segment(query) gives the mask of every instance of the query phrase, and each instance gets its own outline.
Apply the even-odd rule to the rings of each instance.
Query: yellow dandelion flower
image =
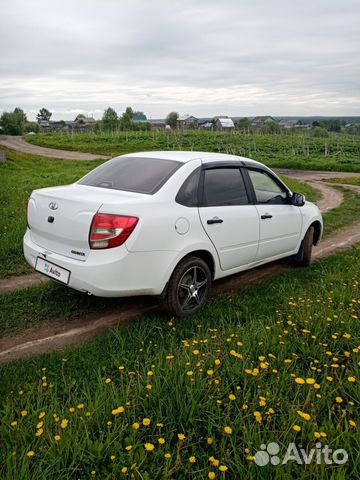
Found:
[[[68,426],[69,421],[67,419],[63,419],[61,422],[60,426],[62,429],[66,429]]]
[[[140,428],[140,424],[137,422],[136,422],[132,424],[132,428],[135,430],[138,430]]]
[[[151,424],[151,420],[148,418],[144,418],[142,422],[144,426],[149,426]]]
[[[81,403],[77,405],[77,409],[82,410],[80,409],[84,409],[84,405],[85,404]]]
[[[105,380],[105,384],[109,384],[112,383],[112,379],[110,378],[106,378]]]
[[[166,440],[163,438],[161,436],[158,440],[158,442],[161,446],[162,445],[166,443]]]
[[[209,376],[212,376],[214,374],[214,370],[210,369],[207,371],[207,375]]]
[[[216,366],[219,366],[221,364],[221,360],[219,359],[215,359],[214,363],[215,363]]]
[[[297,377],[296,379],[295,377],[295,382],[300,385],[305,384],[305,380],[303,378]]]
[[[151,443],[145,443],[144,446],[145,450],[149,452],[152,452],[154,450],[155,446]]]
[[[55,441],[58,442],[61,440],[61,436],[59,435],[55,435],[54,438]]]
[[[212,471],[211,470],[208,474],[208,478],[211,480],[214,480],[216,477],[216,473]]]
[[[295,425],[294,424],[293,429],[295,432],[300,432],[301,431],[301,427],[299,425]]]
[[[45,412],[41,412],[38,417],[40,420],[46,416],[46,413]]]
[[[229,400],[234,401],[236,400],[236,396],[234,394],[230,394],[229,396]]]
[[[21,417],[26,417],[28,414],[27,410],[22,410],[20,413]]]
[[[18,422],[16,421],[12,421],[10,425],[13,427],[17,426]]]
[[[121,473],[126,474],[128,471],[128,467],[122,467],[121,472]]]
[[[336,403],[340,404],[344,402],[343,401],[342,397],[339,397],[339,396],[335,398]]]
[[[309,421],[311,418],[310,414],[300,411],[297,411],[298,415],[306,421]]]
[[[180,433],[177,435],[179,440],[182,441],[183,441],[187,438],[186,437],[183,433]]]
[[[193,464],[196,463],[197,460],[195,456],[191,456],[190,458],[189,456],[189,463]]]
[[[348,379],[349,382],[352,383],[356,382],[356,378],[353,376],[349,376]]]
[[[310,385],[314,385],[316,382],[317,381],[313,378],[307,378],[306,381],[307,384]]]
[[[219,469],[221,472],[226,472],[228,469],[229,468],[225,465],[221,465],[220,464]]]
[[[69,410],[70,413],[73,413],[77,410],[73,407],[70,407]]]
[[[31,450],[32,451],[28,451],[26,454],[27,457],[31,458],[35,456],[35,452]]]
[[[357,426],[357,423],[353,420],[349,420],[349,425],[354,428],[358,427]]]
[[[121,414],[125,412],[125,410],[123,406],[121,406],[117,407],[118,408],[112,410],[112,415],[116,416]]]
[[[172,457],[171,453],[165,453],[164,456],[165,459],[170,459]]]
[[[207,443],[208,445],[212,445],[214,443],[214,439],[210,437],[207,438]]]
[[[125,448],[125,450],[129,452],[130,451],[131,451],[133,447],[131,446],[133,445],[127,445]]]
[[[224,429],[224,433],[228,435],[231,435],[232,433],[232,428],[228,426],[225,426]]]
[[[42,435],[44,432],[43,428],[40,428],[40,430],[39,428],[35,434],[35,436],[39,437],[42,436]]]
[[[246,459],[251,462],[254,462],[255,460],[255,456],[247,456]]]

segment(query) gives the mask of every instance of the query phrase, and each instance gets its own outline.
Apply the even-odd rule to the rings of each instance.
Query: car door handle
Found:
[[[268,213],[261,215],[261,219],[268,219],[272,218],[272,215],[270,214],[266,214]]]
[[[214,218],[207,220],[207,224],[212,225],[210,224],[223,223],[223,220],[217,217],[214,217]]]

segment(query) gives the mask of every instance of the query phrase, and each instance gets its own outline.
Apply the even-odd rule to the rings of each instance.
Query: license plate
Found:
[[[40,257],[37,257],[35,268],[35,270],[39,272],[64,284],[68,284],[70,275],[70,271],[59,266]]]

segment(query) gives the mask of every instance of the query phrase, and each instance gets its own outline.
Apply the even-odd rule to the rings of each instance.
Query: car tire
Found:
[[[183,317],[195,314],[202,308],[208,299],[212,278],[208,264],[202,259],[198,257],[190,256],[183,259],[176,267],[173,272],[167,287],[164,298],[163,305],[168,312],[177,317]]]
[[[312,250],[314,237],[314,228],[312,225],[307,231],[302,242],[301,243],[300,248],[298,252],[294,258],[294,262],[297,266],[306,267],[310,265],[311,261]]]

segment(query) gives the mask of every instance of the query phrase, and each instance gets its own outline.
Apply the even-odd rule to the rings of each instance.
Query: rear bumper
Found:
[[[137,252],[130,252],[124,246],[106,250],[92,250],[86,261],[75,260],[46,250],[46,259],[71,272],[68,286],[80,291],[103,297],[115,297],[145,295],[160,295],[165,287],[172,271],[172,267],[179,252],[165,251]],[[37,256],[44,257],[44,249],[36,244],[31,239],[28,229],[23,240],[24,255],[28,263],[34,268]]]

